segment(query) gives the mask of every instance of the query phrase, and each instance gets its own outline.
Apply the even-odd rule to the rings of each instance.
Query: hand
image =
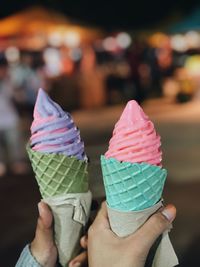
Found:
[[[83,236],[80,241],[81,247],[86,250],[85,251],[80,254],[76,257],[70,262],[68,267],[78,267],[85,266],[85,267],[89,265],[87,265],[88,259],[88,255],[86,249],[87,249],[88,240],[86,236]]]
[[[48,206],[48,205],[43,202],[38,203],[39,216],[36,229],[35,237],[33,241],[30,246],[30,249],[32,254],[40,265],[44,267],[55,267],[56,265],[57,257],[58,255],[56,246],[54,242],[53,227],[53,217],[51,211]],[[74,267],[83,266],[83,265],[87,260],[87,252],[85,251],[72,260],[69,264],[69,267]],[[80,241],[82,247],[85,248],[87,247],[87,241],[86,237],[82,237]]]
[[[118,237],[111,231],[108,219],[107,208],[105,202],[104,202],[93,224],[89,229],[88,236],[88,259],[90,267],[123,267],[143,267],[145,263],[148,253],[151,247],[156,240],[166,229],[170,228],[170,224],[174,219],[176,215],[176,210],[173,205],[169,205],[163,210],[158,212],[151,216],[145,224],[133,234],[127,237],[123,238]]]
[[[36,230],[35,237],[32,243],[31,244],[30,249],[32,254],[41,266],[46,267],[55,267],[57,259],[57,249],[54,242],[53,233],[53,217],[48,205],[41,201],[38,205],[39,214],[39,218],[38,218]]]

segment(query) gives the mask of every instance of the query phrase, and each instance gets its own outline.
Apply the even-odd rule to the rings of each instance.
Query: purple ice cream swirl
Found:
[[[63,111],[61,107],[58,104],[51,100],[49,96],[40,88],[39,90],[34,110],[34,118],[33,122],[31,126],[31,132],[30,145],[33,150],[45,153],[50,153],[63,154],[67,156],[73,156],[80,160],[88,160],[84,151],[84,144],[80,137],[80,132],[75,125],[73,120],[70,114]]]

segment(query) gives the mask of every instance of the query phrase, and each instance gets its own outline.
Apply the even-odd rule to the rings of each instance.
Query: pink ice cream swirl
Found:
[[[153,124],[145,114],[142,109],[137,103],[137,102],[133,100],[128,102],[119,120],[116,124],[113,133],[113,135],[109,143],[109,148],[105,155],[106,158],[114,158],[118,160],[118,161],[136,163],[141,163],[143,162],[154,165],[161,166],[162,157],[162,153],[160,147],[161,146],[160,137],[156,132]]]

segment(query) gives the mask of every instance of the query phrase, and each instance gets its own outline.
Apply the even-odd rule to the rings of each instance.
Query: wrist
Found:
[[[35,260],[43,267],[55,267],[55,263],[53,259],[54,257],[55,259],[55,254],[57,253],[56,248],[54,244],[51,245],[46,248],[42,248],[38,246],[34,240],[30,245],[30,251]]]

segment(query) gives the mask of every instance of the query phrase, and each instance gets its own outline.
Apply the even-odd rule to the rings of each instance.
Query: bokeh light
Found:
[[[124,49],[128,48],[131,44],[131,37],[128,33],[124,32],[120,33],[119,33],[116,38],[116,41],[119,46],[120,47]]]

